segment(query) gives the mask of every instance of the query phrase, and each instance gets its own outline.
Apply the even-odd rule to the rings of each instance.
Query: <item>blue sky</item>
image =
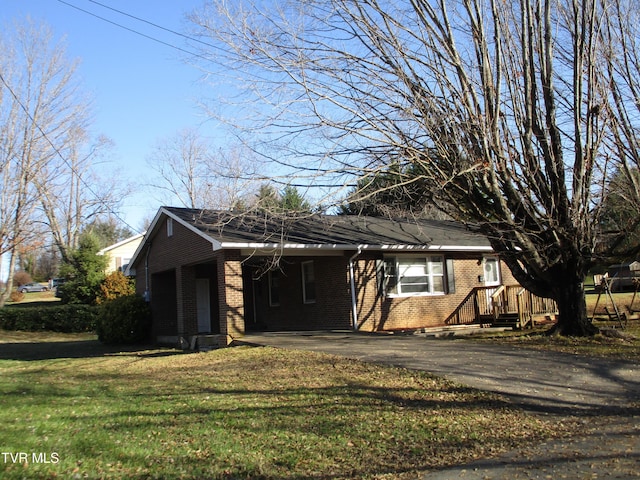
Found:
[[[215,137],[221,134],[213,122],[205,122],[206,118],[196,105],[195,98],[212,95],[199,81],[199,71],[183,62],[186,54],[113,25],[65,4],[69,3],[137,31],[182,48],[187,48],[182,38],[104,8],[88,0],[1,0],[0,23],[4,29],[15,19],[24,19],[27,15],[50,26],[57,38],[65,36],[68,56],[80,60],[79,74],[84,88],[92,96],[94,104],[94,133],[105,135],[114,141],[113,161],[115,169],[130,173],[136,183],[144,183],[148,174],[145,161],[158,139],[172,136],[182,128],[199,127],[204,135]],[[142,0],[100,0],[101,3],[172,30],[185,32],[185,14],[202,4],[201,0],[160,1]],[[136,230],[140,227],[144,219],[153,215],[159,205],[148,195],[137,195],[129,199],[121,217]]]

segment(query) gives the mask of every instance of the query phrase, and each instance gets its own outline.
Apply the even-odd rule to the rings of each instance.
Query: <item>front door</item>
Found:
[[[499,257],[488,256],[483,258],[483,267],[484,285],[488,287],[493,286],[499,286],[501,283],[499,263]]]
[[[203,278],[198,278],[196,281],[196,308],[198,329],[198,333],[211,333],[211,319],[210,298],[209,279]]]
[[[501,284],[500,268],[499,257],[487,256],[483,258],[483,269],[484,287],[497,287],[495,288],[488,288],[486,291],[486,314],[493,314],[493,304],[492,295]]]

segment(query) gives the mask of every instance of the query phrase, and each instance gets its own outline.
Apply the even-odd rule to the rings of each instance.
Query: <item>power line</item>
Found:
[[[105,202],[101,198],[93,189],[82,177],[76,169],[62,154],[54,143],[50,139],[46,133],[36,121],[29,111],[5,79],[0,71],[0,80],[4,85],[35,127],[46,140],[60,159],[69,167],[72,173],[76,175],[79,180],[89,192],[90,194],[107,208],[108,212],[134,232],[140,233],[138,229],[133,227],[121,217]]]
[[[147,20],[112,7],[99,2],[95,0],[87,0],[90,2],[120,14],[136,20],[147,24],[159,29],[184,38],[188,40],[193,41],[212,48],[221,48],[214,45],[182,33],[157,24]]]
[[[120,28],[150,40],[185,53],[191,56],[200,58],[208,61],[208,58],[200,54],[190,51],[178,46],[151,36],[129,27],[123,25],[82,8],[63,0],[58,0],[58,2],[63,4],[96,18]],[[150,24],[178,35],[185,36],[166,28],[158,26],[152,23],[125,13],[118,11],[118,12],[136,19]],[[200,42],[215,48],[217,47],[204,42]],[[190,39],[196,41],[199,40],[184,36]],[[104,6],[106,8],[112,8]]]

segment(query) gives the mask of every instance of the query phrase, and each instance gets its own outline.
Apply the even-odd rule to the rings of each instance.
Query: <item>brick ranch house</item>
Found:
[[[251,215],[233,215],[229,212],[161,207],[131,260],[130,273],[136,277],[137,292],[150,302],[153,316],[152,336],[159,343],[195,346],[226,345],[248,331],[264,331],[336,329],[354,329],[373,332],[443,325],[474,287],[515,283],[510,272],[493,252],[487,239],[454,222],[429,220],[408,222],[384,218],[320,215],[286,218]]]

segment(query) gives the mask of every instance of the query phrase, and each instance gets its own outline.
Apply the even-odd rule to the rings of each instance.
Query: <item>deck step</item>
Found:
[[[492,320],[492,326],[497,327],[502,327],[506,326],[515,327],[519,326],[519,322],[520,322],[518,314],[514,313],[515,314],[502,314],[496,319]]]

